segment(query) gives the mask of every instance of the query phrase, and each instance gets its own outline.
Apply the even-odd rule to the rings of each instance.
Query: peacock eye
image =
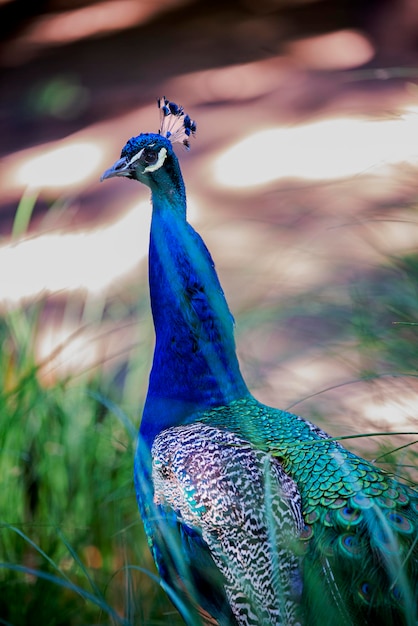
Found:
[[[154,151],[153,149],[145,148],[142,154],[141,159],[142,162],[147,165],[152,165],[156,163],[158,159],[158,152]]]

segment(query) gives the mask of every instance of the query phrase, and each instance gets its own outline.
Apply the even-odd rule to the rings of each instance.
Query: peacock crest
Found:
[[[171,143],[183,143],[186,149],[190,149],[190,144],[189,140],[190,136],[194,135],[196,131],[196,124],[184,111],[183,107],[175,103],[170,101],[165,97],[158,98],[158,106],[160,110],[160,125],[159,134],[164,137],[170,140]]]

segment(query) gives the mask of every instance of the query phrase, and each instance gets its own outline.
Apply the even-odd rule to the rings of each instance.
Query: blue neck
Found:
[[[201,238],[186,221],[186,206],[184,193],[176,193],[174,197],[168,197],[152,190],[153,210],[149,255],[149,278],[152,310],[156,335],[156,343],[148,393],[140,430],[141,434],[150,445],[156,433],[167,427],[177,425],[185,420],[192,414],[212,407],[226,404],[249,393],[239,369],[233,333],[233,320],[220,285],[210,254]]]

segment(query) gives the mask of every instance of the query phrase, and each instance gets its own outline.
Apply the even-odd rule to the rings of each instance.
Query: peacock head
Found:
[[[178,168],[177,158],[171,145],[180,141],[188,150],[190,137],[196,133],[196,123],[184,112],[183,108],[163,97],[158,100],[158,105],[160,109],[161,121],[159,133],[144,133],[130,139],[122,150],[120,159],[114,163],[112,167],[105,171],[100,181],[113,177],[121,176],[137,180],[154,189],[173,179],[176,175]]]

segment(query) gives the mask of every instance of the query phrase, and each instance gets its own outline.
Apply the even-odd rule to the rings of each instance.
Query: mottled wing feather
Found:
[[[175,511],[181,522],[200,531],[214,559],[225,579],[225,588],[233,612],[239,624],[299,624],[298,610],[302,591],[300,557],[295,551],[295,537],[301,531],[303,523],[298,490],[294,481],[287,476],[277,461],[264,452],[256,450],[244,440],[229,432],[195,422],[195,424],[168,429],[157,436],[152,449],[153,463],[153,479],[156,503]]]
[[[199,625],[207,623],[207,615],[215,616],[215,622],[222,626],[234,626],[235,622],[226,595],[224,587],[225,581],[213,559],[199,531],[181,522],[174,511],[168,507],[163,507],[154,502],[154,490],[151,479],[147,471],[149,453],[142,447],[140,455],[139,448],[135,460],[135,485],[139,507],[149,545],[159,572],[170,597],[187,624]]]

